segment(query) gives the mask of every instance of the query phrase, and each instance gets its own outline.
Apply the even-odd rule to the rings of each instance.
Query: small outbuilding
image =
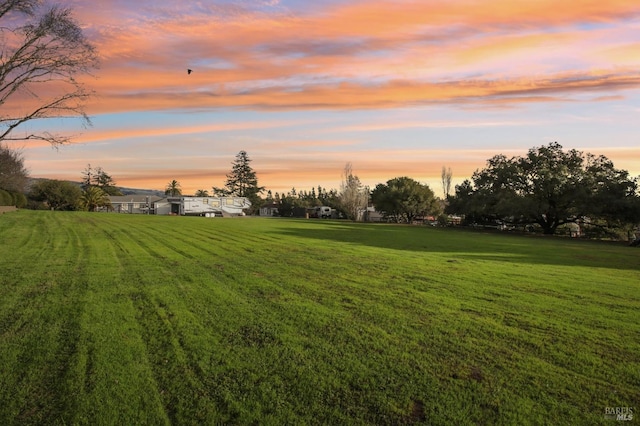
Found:
[[[260,207],[260,210],[259,215],[262,216],[272,217],[275,216],[279,216],[278,204],[274,202],[266,204]]]

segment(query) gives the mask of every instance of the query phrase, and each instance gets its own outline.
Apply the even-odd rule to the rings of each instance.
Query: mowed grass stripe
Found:
[[[64,286],[64,296],[57,298],[52,295],[41,306],[45,314],[50,313],[43,328],[57,334],[53,339],[70,336],[58,343],[70,354],[66,363],[58,362],[55,347],[43,343],[28,349],[42,356],[50,353],[52,360],[39,362],[41,368],[53,368],[60,371],[60,376],[56,381],[57,386],[52,389],[46,379],[33,384],[34,391],[25,396],[24,400],[41,408],[24,408],[18,417],[19,423],[61,422],[82,423],[98,414],[105,418],[136,419],[138,414],[146,414],[139,407],[145,405],[145,396],[157,397],[157,393],[140,393],[137,389],[149,389],[148,373],[137,374],[138,358],[146,353],[143,346],[136,344],[136,336],[130,304],[121,302],[118,297],[121,282],[126,276],[112,246],[112,241],[96,237],[94,228],[86,226],[84,218],[73,217],[80,223],[66,224],[64,231],[82,232],[73,242],[60,240],[65,250],[51,252],[50,259],[73,259],[67,251],[71,250],[77,254],[77,262],[71,267],[61,267],[46,263],[47,258],[38,258],[35,265],[42,276],[56,276],[62,271],[68,272],[62,279],[53,281],[53,285]],[[37,393],[48,389],[61,400],[47,401]],[[24,363],[37,374],[40,370],[33,367],[39,363]],[[129,401],[141,401],[139,406],[135,405],[129,410]],[[54,222],[49,230],[60,230],[59,224]],[[120,391],[113,392],[114,387]],[[73,404],[75,408],[66,405]]]
[[[65,376],[78,345],[83,304],[79,303],[87,287],[77,276],[82,272],[84,255],[79,246],[79,238],[74,228],[66,227],[55,235],[50,232],[58,223],[54,220],[50,226],[39,219],[31,229],[14,228],[4,231],[3,235],[19,235],[12,231],[17,230],[29,237],[14,251],[4,257],[16,259],[11,263],[23,266],[8,273],[8,283],[21,276],[19,286],[10,286],[14,297],[8,299],[4,293],[3,301],[11,301],[11,306],[2,305],[2,337],[7,349],[2,352],[2,365],[12,365],[12,375],[3,376],[2,395],[13,393],[14,401],[24,400],[25,405],[21,408],[9,402],[4,408],[20,422],[26,418],[43,422],[60,411],[74,411],[74,402],[68,391]],[[52,258],[47,254],[57,249],[61,258]],[[32,365],[43,367],[35,371]]]
[[[184,296],[182,292],[185,280],[181,279],[179,265],[192,260],[194,256],[183,250],[174,250],[162,243],[166,236],[160,241],[153,237],[155,229],[149,228],[145,234],[148,238],[142,238],[131,228],[115,226],[107,233],[116,247],[116,254],[122,264],[130,282],[135,283],[125,295],[131,303],[139,337],[144,347],[146,361],[155,391],[151,393],[160,400],[165,422],[175,422],[187,415],[195,421],[212,417],[210,412],[217,406],[213,403],[206,403],[206,395],[197,375],[198,367],[183,349],[183,338],[173,321],[174,311],[180,313],[180,319],[190,324],[192,330],[197,330],[198,322],[192,320],[194,315],[182,302]],[[165,282],[176,283],[168,291]],[[189,262],[188,267],[193,272],[198,272],[193,268],[193,262]]]
[[[19,211],[0,217],[0,230],[4,243],[0,251],[0,295],[0,331],[6,344],[0,350],[0,360],[6,368],[0,375],[0,419],[9,424],[70,423],[189,423],[334,424],[338,423],[521,424],[560,423],[605,424],[604,406],[632,406],[640,391],[638,251],[619,245],[475,233],[415,227],[370,225],[342,222],[243,218],[219,219]]]

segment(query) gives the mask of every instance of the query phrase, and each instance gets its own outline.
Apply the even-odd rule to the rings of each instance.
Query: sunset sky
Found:
[[[100,67],[85,83],[97,93],[86,109],[94,125],[84,129],[78,120],[57,119],[31,124],[29,130],[41,128],[74,134],[74,142],[56,150],[45,144],[27,143],[22,150],[31,176],[79,180],[87,163],[104,168],[121,186],[163,190],[171,179],[179,180],[185,194],[222,185],[237,152],[247,150],[261,185],[275,192],[316,187],[338,188],[343,167],[349,161],[364,184],[372,186],[398,176],[408,176],[428,184],[441,196],[441,166],[451,167],[456,185],[497,154],[524,155],[529,148],[558,141],[562,146],[608,156],[616,166],[640,175],[640,2],[616,0],[547,0],[347,1],[257,0],[227,1],[141,0],[66,0],[102,59]]]

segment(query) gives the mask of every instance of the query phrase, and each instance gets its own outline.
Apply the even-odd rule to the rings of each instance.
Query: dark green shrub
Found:
[[[14,204],[17,208],[22,208],[26,207],[27,203],[27,197],[22,193],[17,192],[11,194],[13,198]]]
[[[0,189],[0,205],[5,206],[9,206],[14,205],[13,199],[11,195],[6,191]]]

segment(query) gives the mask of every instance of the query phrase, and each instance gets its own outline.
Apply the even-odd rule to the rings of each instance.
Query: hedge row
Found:
[[[15,206],[18,208],[24,208],[27,204],[27,199],[25,195],[21,193],[10,192],[0,189],[0,206]]]

